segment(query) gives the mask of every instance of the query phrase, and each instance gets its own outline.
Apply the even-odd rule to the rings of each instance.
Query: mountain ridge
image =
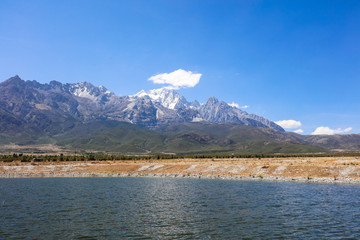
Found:
[[[134,95],[124,96],[118,96],[103,86],[96,87],[87,81],[71,84],[67,83],[65,84],[55,81],[48,83],[42,84],[35,81],[24,81],[17,75],[0,84],[1,99],[7,111],[23,117],[27,115],[35,112],[39,115],[43,115],[42,111],[51,111],[60,115],[61,110],[64,116],[72,117],[80,121],[110,120],[123,121],[151,128],[155,128],[164,124],[197,121],[204,121],[216,123],[224,123],[228,122],[245,125],[270,128],[278,131],[285,132],[282,128],[273,122],[262,117],[245,112],[211,96],[206,103],[201,105],[197,101],[189,102],[184,97],[174,90],[163,88],[146,91],[143,90]],[[11,95],[16,95],[22,97],[22,102],[11,97]],[[13,109],[11,106],[14,102],[18,109]]]

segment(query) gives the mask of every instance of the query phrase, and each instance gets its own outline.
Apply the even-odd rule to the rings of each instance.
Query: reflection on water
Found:
[[[36,179],[0,179],[0,239],[204,239],[236,239],[243,238],[254,239],[299,239],[360,238],[360,202],[358,198],[360,191],[360,186],[320,184],[229,181],[217,180],[135,178],[40,178]]]

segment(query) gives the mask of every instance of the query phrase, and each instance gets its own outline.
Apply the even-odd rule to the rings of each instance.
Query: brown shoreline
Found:
[[[329,157],[307,158],[302,158],[236,159],[238,158],[221,159],[179,159],[157,160],[128,160],[106,161],[70,162],[51,162],[29,163],[16,162],[6,163],[0,163],[0,178],[39,177],[170,177],[193,178],[222,179],[247,180],[282,181],[309,182],[344,183],[360,184],[360,157]]]

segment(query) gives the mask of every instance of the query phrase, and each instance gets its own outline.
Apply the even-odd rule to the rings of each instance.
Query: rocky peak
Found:
[[[79,87],[92,89],[96,87],[95,86],[89,82],[85,81],[81,81],[83,82],[80,82],[76,84],[75,85]]]
[[[16,75],[12,77],[1,83],[1,85],[5,86],[12,85],[24,85],[25,83],[25,81],[21,79],[18,75]]]
[[[215,97],[213,96],[209,98],[205,104],[206,105],[210,105],[208,104],[214,105],[212,104],[216,104],[220,101]]]
[[[75,84],[71,84],[69,90],[75,96],[89,99],[93,101],[99,101],[102,99],[106,99],[114,94],[108,90],[103,86],[96,87],[90,83],[85,81]]]
[[[53,81],[50,81],[49,85],[51,86],[58,87],[64,85],[62,83],[55,80],[51,80]]]
[[[7,80],[8,81],[24,81],[17,75],[16,75],[12,77]]]
[[[226,111],[232,108],[232,107],[228,105],[228,104],[223,101],[219,101],[218,99],[214,97],[210,97],[205,104],[204,104],[199,108],[206,111]]]

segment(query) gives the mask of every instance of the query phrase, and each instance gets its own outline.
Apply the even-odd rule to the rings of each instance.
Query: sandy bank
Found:
[[[1,163],[0,168],[0,178],[7,178],[30,177],[167,177],[221,179],[248,180],[277,181],[311,182],[332,183],[343,183],[360,184],[360,159],[356,157],[340,157],[336,158],[322,158],[256,159],[178,159],[164,160],[102,161],[82,163],[76,162],[23,163],[19,162],[5,163]]]

